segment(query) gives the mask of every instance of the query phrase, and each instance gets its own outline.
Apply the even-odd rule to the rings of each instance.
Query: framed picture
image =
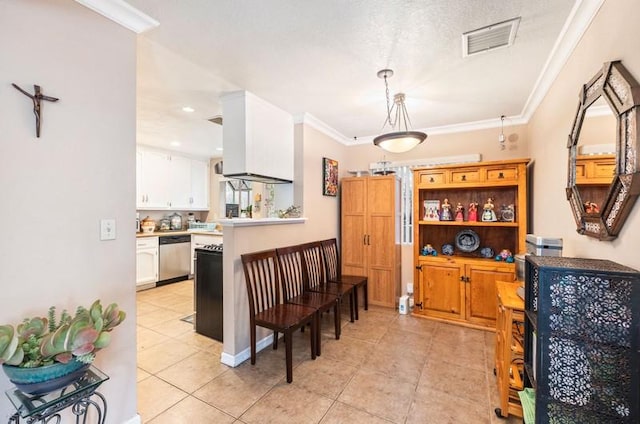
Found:
[[[338,162],[335,160],[327,158],[323,158],[323,195],[328,196],[337,196],[338,188]]]
[[[424,212],[423,220],[428,221],[440,221],[440,216],[439,212],[440,210],[440,200],[424,200],[423,205]]]

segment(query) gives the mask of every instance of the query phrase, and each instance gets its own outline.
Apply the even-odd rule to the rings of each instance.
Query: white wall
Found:
[[[1,0],[0,5],[0,168],[2,240],[0,244],[0,323],[18,323],[26,316],[45,315],[50,304],[73,311],[78,304],[88,306],[97,298],[106,303],[117,302],[128,314],[126,321],[114,330],[111,345],[97,355],[96,365],[111,377],[100,389],[109,402],[109,423],[123,423],[136,415],[135,260],[134,220],[135,210],[135,34],[71,0]],[[32,93],[34,84],[41,84],[44,94],[61,98],[57,103],[44,102],[42,109],[42,131],[40,139],[35,137],[35,123],[31,101],[12,87],[12,81]],[[99,242],[99,221],[103,217],[117,220],[117,240]],[[0,420],[5,422],[14,411],[5,395],[0,397]],[[0,390],[7,390],[11,385],[3,373],[0,377]]]
[[[608,259],[640,270],[640,257],[637,252],[638,238],[640,231],[640,201],[636,203],[617,239],[613,241],[601,241],[577,234],[576,228],[565,193],[567,181],[567,139],[578,105],[578,95],[583,84],[587,83],[606,61],[620,60],[636,80],[640,81],[640,52],[638,48],[640,13],[640,3],[636,0],[606,0],[528,125],[531,157],[534,161],[533,219],[533,231],[539,235],[564,238],[563,254],[567,256]]]

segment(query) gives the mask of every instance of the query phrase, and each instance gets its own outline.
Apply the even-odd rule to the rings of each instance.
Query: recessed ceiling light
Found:
[[[170,142],[171,147],[172,146],[176,146],[175,147],[181,146],[181,143],[178,141],[174,141]]]
[[[189,106],[186,106],[181,109],[185,112],[186,112],[190,113],[195,111],[195,109]]]
[[[218,147],[217,146],[216,151],[223,151],[223,148],[222,147]]]

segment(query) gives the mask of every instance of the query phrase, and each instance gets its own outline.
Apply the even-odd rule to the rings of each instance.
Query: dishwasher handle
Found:
[[[191,241],[191,236],[189,235],[172,235],[170,236],[160,236],[159,239],[159,244],[162,245],[170,244],[183,243],[190,243]]]

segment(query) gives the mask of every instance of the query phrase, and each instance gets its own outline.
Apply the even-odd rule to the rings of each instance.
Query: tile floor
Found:
[[[256,366],[251,366],[249,360],[234,369],[219,363],[222,344],[194,332],[191,324],[179,320],[193,311],[193,280],[143,291],[137,293],[138,409],[144,424],[217,423],[374,423],[438,424],[455,423],[522,423],[521,418],[498,419],[492,410],[498,405],[495,378],[493,374],[494,333],[402,315],[389,309],[372,307],[366,312],[361,310],[359,322],[351,323],[344,319],[341,340],[334,340],[332,332],[331,315],[323,322],[322,355],[314,361],[310,359],[308,337],[310,332],[298,333],[294,342],[294,382],[288,385],[285,380],[284,345],[276,351],[269,348],[258,353]]]

